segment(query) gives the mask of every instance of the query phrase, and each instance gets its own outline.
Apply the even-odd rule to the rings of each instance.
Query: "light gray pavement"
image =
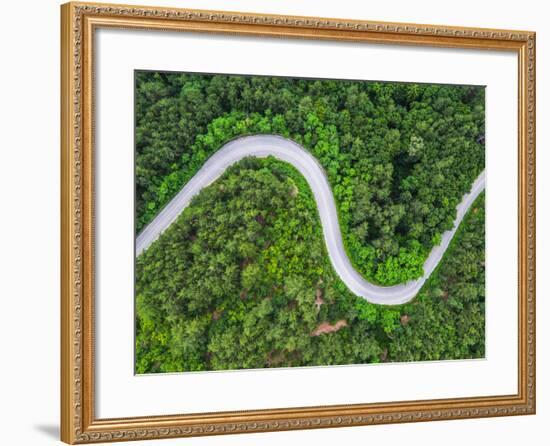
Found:
[[[261,157],[272,156],[291,164],[304,176],[313,192],[321,222],[326,246],[333,267],[350,291],[372,303],[391,305],[403,304],[413,299],[439,263],[466,212],[485,187],[485,171],[483,171],[473,183],[471,191],[465,195],[458,207],[453,229],[443,233],[441,243],[433,248],[424,264],[424,274],[420,279],[389,287],[376,285],[367,281],[355,270],[346,254],[339,225],[334,197],[323,168],[311,154],[297,143],[278,135],[254,135],[241,137],[226,144],[210,157],[196,174],[137,237],[136,244],[136,258],[159,237],[188,205],[193,197],[223,174],[229,166],[248,156]]]

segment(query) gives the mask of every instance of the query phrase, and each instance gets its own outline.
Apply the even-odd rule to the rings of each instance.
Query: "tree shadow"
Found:
[[[39,425],[35,425],[34,427],[36,431],[40,432],[46,436],[52,438],[56,440],[59,440],[60,436],[59,427],[58,425],[46,424],[41,424]]]

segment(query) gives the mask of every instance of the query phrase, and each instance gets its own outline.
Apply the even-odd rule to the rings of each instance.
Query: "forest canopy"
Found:
[[[351,293],[333,271],[325,248],[315,202],[307,183],[293,167],[271,158],[261,160],[251,158],[234,165],[216,182],[202,191],[158,240],[137,259],[136,284],[137,308],[136,368],[138,373],[145,373],[361,363],[482,357],[484,352],[484,197],[479,198],[462,224],[443,262],[414,302],[400,306],[383,306],[369,303]]]
[[[136,72],[136,228],[138,233],[200,168],[207,158],[233,137],[255,133],[276,133],[293,139],[312,153],[325,169],[336,200],[345,246],[354,265],[368,280],[389,286],[421,276],[425,258],[443,231],[452,228],[456,206],[484,167],[484,87],[371,82],[363,81],[317,80],[273,77],[144,72]]]
[[[275,159],[246,158],[229,168],[218,180],[200,192],[161,237],[136,259],[136,372],[144,373],[472,358],[485,356],[484,195],[480,196],[467,214],[440,264],[413,302],[398,306],[374,305],[352,294],[333,270],[325,246],[316,206],[307,182],[293,167]],[[484,168],[484,91],[483,87],[172,73],[140,72],[136,72],[136,228],[139,233],[219,148],[235,137],[259,133],[279,134],[295,140],[314,155],[325,170],[335,198],[345,247],[355,268],[368,280],[386,286],[421,277],[424,260],[443,232],[452,227],[458,203]]]

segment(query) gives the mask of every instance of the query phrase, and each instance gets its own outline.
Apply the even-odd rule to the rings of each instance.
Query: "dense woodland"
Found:
[[[202,191],[157,242],[137,259],[136,276],[137,321],[136,366],[138,373],[482,357],[484,353],[484,204],[481,196],[463,223],[440,266],[414,301],[402,306],[375,306],[351,294],[333,271],[325,249],[316,207],[307,183],[293,167],[273,159],[250,159],[236,164],[217,181]],[[444,230],[451,228],[456,206],[484,166],[484,88],[390,83],[140,72],[136,73],[136,230],[141,230],[219,147],[236,136],[253,133],[277,133],[294,139],[314,154],[324,167],[335,196],[346,248],[356,268],[369,280],[386,285],[420,277],[425,258]]]

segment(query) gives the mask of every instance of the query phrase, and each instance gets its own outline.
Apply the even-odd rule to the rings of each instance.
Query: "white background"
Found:
[[[513,53],[419,48],[281,39],[263,39],[213,35],[101,29],[97,32],[96,105],[96,262],[96,416],[102,418],[308,406],[514,394],[517,390],[517,294],[513,291],[517,285],[517,245],[508,242],[517,238],[517,202],[501,198],[517,194],[517,57]],[[455,361],[239,371],[208,373],[134,375],[133,338],[134,319],[133,266],[134,255],[133,220],[134,162],[133,120],[134,72],[135,68],[177,71],[290,75],[294,76],[407,81],[486,85],[487,219],[487,305],[486,360]]]
[[[57,2],[41,0],[4,4],[2,33],[1,110],[0,187],[3,209],[0,227],[0,295],[4,304],[0,326],[2,357],[0,388],[4,444],[56,444],[59,404],[59,139],[59,14]],[[445,8],[441,2],[402,1],[370,2],[363,6],[357,1],[227,1],[148,1],[152,4],[264,12],[477,26],[528,29],[538,31],[538,160],[538,315],[538,416],[502,419],[457,421],[286,433],[274,433],[172,441],[172,443],[206,445],[278,444],[282,442],[330,444],[334,442],[352,444],[376,443],[395,444],[404,442],[425,445],[478,443],[498,440],[499,444],[517,444],[529,439],[530,444],[545,444],[543,429],[550,419],[550,392],[544,376],[549,376],[548,340],[550,330],[543,317],[550,309],[545,297],[550,293],[549,276],[542,273],[550,267],[549,240],[550,210],[542,201],[550,191],[550,177],[544,173],[548,166],[549,129],[542,124],[550,120],[549,88],[545,81],[549,76],[549,53],[550,34],[544,29],[549,16],[542,2],[525,4],[524,10],[517,2],[494,2],[464,1]],[[165,440],[157,444],[172,444]]]

